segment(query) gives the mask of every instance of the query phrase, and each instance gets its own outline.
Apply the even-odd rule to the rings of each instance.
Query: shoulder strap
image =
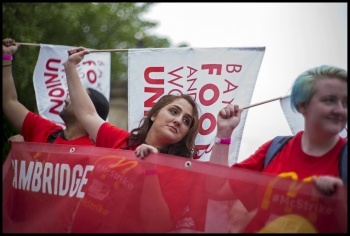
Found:
[[[57,139],[58,135],[59,135],[63,134],[63,130],[56,130],[58,131],[53,131],[55,132],[51,133],[47,140],[47,142],[52,143]]]
[[[274,157],[281,149],[293,136],[276,136],[273,140],[267,151],[264,163],[264,168],[267,166]]]
[[[347,157],[348,159],[347,152],[347,140],[346,142],[343,146],[340,155],[339,168],[340,176],[342,179],[344,184],[347,186],[348,175],[347,174]]]
[[[278,136],[273,139],[273,140],[271,144],[268,149],[265,159],[264,164],[264,168],[267,166],[274,157],[281,149],[293,136]],[[343,146],[340,155],[339,168],[340,176],[342,179],[345,185],[347,186],[348,177],[347,172],[347,157],[348,159],[347,152],[347,141]]]

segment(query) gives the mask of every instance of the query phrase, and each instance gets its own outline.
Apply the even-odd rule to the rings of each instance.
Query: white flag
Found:
[[[67,60],[68,56],[67,50],[74,48],[70,46],[50,45],[41,44],[38,60],[34,71],[33,80],[37,105],[39,114],[43,117],[50,120],[63,127],[65,126],[58,113],[63,109],[65,100],[67,96],[68,92],[66,77],[63,64]],[[110,97],[110,85],[111,57],[110,52],[104,52],[102,53],[92,53],[85,56],[83,61],[77,65],[77,69],[83,84],[85,88],[93,88],[105,95],[108,101]]]
[[[302,130],[304,130],[304,117],[298,112],[292,110],[290,103],[290,96],[286,96],[281,99],[280,102],[281,107],[286,119],[289,126],[293,135]],[[347,137],[347,131],[345,128],[340,134],[340,136],[345,137]]]
[[[219,110],[228,104],[233,103],[238,104],[242,107],[250,104],[256,81],[265,51],[264,47],[259,48],[178,48],[156,49],[136,49],[128,51],[128,115],[129,121],[128,125],[129,131],[139,125],[139,121],[144,117],[153,105],[162,95],[169,94],[180,94],[182,93],[190,95],[194,98],[200,108],[200,132],[196,139],[196,145],[199,150],[197,158],[202,161],[208,161],[216,133],[216,118]],[[247,112],[243,112],[240,123],[233,133],[232,137],[234,141],[230,146],[230,163],[237,161],[243,130],[247,115]]]

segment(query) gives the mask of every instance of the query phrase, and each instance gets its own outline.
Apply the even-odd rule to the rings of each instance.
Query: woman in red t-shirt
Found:
[[[94,141],[97,147],[116,148],[135,150],[136,156],[143,158],[150,153],[162,153],[191,158],[195,150],[195,139],[199,129],[198,120],[198,109],[197,105],[191,96],[183,94],[179,95],[164,95],[152,108],[144,118],[138,128],[133,129],[130,133],[105,121],[98,116],[95,109],[83,87],[76,68],[77,64],[81,62],[85,55],[90,53],[85,48],[79,47],[68,51],[69,56],[68,60],[64,63],[70,97],[75,113],[78,119],[83,125]],[[179,181],[171,181],[170,178],[177,180],[182,180],[184,190],[189,188],[185,178],[176,175],[172,177],[171,172],[157,169],[151,164],[144,163],[143,167],[145,171],[141,202],[141,216],[144,226],[143,232],[166,232],[173,229],[183,207],[176,201],[177,195],[184,194],[176,191],[172,183],[179,186]],[[183,195],[177,199],[185,199]],[[158,212],[158,214],[150,214],[153,212]],[[161,181],[167,178],[167,181]]]
[[[304,130],[297,133],[280,151],[266,168],[264,166],[265,157],[272,140],[268,141],[256,150],[256,152],[242,162],[234,164],[231,168],[233,172],[237,168],[247,169],[257,171],[268,174],[308,182],[313,181],[320,192],[326,195],[330,195],[334,193],[338,186],[343,186],[344,184],[339,174],[339,158],[342,147],[347,142],[347,138],[343,138],[338,134],[346,127],[347,121],[347,71],[333,66],[323,65],[306,71],[297,78],[294,83],[291,92],[291,103],[292,109],[297,111],[303,115],[305,123]],[[239,123],[242,110],[238,106],[231,104],[219,111],[217,119],[217,136],[219,141],[213,146],[210,162],[219,164],[228,165],[228,155],[230,138],[234,129]],[[207,182],[211,193],[214,197],[223,199],[228,198],[233,198],[235,191],[231,191],[240,186],[241,188],[240,193],[242,193],[242,184],[231,181],[229,185],[223,183],[221,178],[221,183],[215,182],[213,178]],[[252,197],[241,198],[245,201],[251,200]]]

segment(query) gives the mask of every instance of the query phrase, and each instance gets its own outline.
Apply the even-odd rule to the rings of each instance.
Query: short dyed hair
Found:
[[[347,71],[341,68],[333,66],[325,65],[321,65],[321,66],[310,69],[299,75],[292,86],[290,103],[292,110],[300,112],[299,108],[302,103],[306,103],[310,101],[315,92],[315,85],[318,80],[326,78],[334,79],[338,79],[347,83]]]
[[[98,114],[103,120],[106,120],[109,112],[109,103],[107,99],[103,94],[96,90],[92,88],[87,88],[87,91],[90,98],[93,103]]]

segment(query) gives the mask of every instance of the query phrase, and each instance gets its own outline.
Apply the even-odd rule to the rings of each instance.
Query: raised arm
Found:
[[[220,110],[217,116],[217,130],[216,139],[219,140],[214,143],[209,162],[212,163],[228,166],[229,152],[229,145],[233,130],[239,125],[242,110],[239,109],[238,105],[229,104],[229,105]],[[212,176],[208,176],[206,185],[208,194],[212,197],[221,200],[230,199],[233,197],[233,193],[229,184],[224,178],[221,178]]]
[[[3,67],[2,90],[2,100],[3,112],[6,117],[18,132],[22,132],[22,126],[25,118],[29,111],[29,110],[18,101],[17,94],[12,73],[12,65],[13,61],[10,58],[14,55],[17,50],[19,46],[13,39],[7,38],[3,40],[2,50],[3,56]]]
[[[96,141],[97,134],[100,127],[105,121],[99,116],[88,94],[81,81],[78,73],[76,67],[83,59],[85,55],[89,54],[89,51],[82,47],[68,50],[69,58],[64,64],[68,87],[70,99],[77,119],[81,122],[83,126],[93,140]]]
[[[240,110],[238,105],[229,104],[229,105],[220,110],[217,116],[217,131],[216,138],[223,140],[231,140],[232,132],[239,124],[242,110]],[[214,163],[228,166],[229,148],[229,144],[223,144],[219,141],[214,143],[213,149],[210,158],[210,162]],[[225,142],[226,141],[220,141]]]

